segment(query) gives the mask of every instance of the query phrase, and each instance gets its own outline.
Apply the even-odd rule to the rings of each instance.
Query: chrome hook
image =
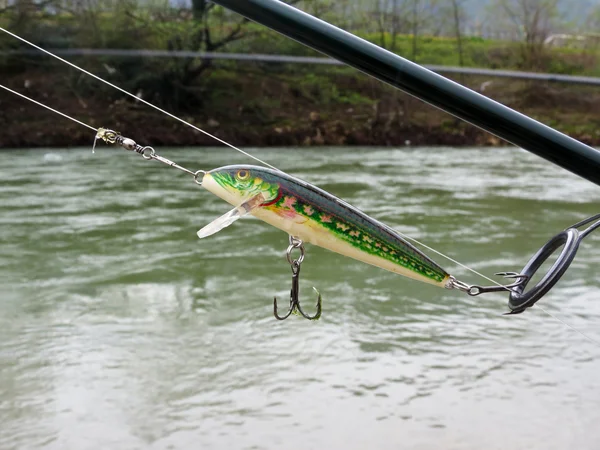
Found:
[[[283,317],[278,314],[277,300],[275,296],[274,301],[274,316],[279,320],[285,320],[293,313],[301,316],[309,320],[317,320],[320,318],[322,310],[322,298],[319,292],[314,288],[318,296],[316,306],[317,310],[314,316],[307,315],[302,309],[299,300],[299,282],[300,268],[305,256],[305,250],[303,245],[303,241],[293,236],[289,236],[289,245],[287,251],[287,259],[291,266],[292,274],[292,287],[290,293],[290,303],[288,311]],[[294,249],[300,249],[300,255],[298,259],[292,259],[292,253]]]

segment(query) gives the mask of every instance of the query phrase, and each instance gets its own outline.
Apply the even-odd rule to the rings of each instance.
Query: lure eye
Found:
[[[236,177],[239,179],[237,180],[243,181],[247,180],[250,176],[250,174],[248,170],[242,169],[237,172]]]

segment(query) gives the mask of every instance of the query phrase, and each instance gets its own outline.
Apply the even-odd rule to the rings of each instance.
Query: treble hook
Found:
[[[290,293],[290,304],[287,312],[283,317],[278,314],[277,300],[274,296],[274,316],[279,320],[285,320],[293,313],[301,316],[309,320],[317,320],[321,317],[322,307],[322,298],[319,292],[313,287],[318,296],[316,306],[317,310],[314,316],[307,315],[302,309],[299,300],[299,282],[300,268],[305,256],[305,250],[303,245],[303,241],[290,235],[289,240],[290,244],[287,250],[287,259],[291,266],[292,274],[292,287]],[[291,252],[295,249],[300,249],[300,258],[292,260]]]

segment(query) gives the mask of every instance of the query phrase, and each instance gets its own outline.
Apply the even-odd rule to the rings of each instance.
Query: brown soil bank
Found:
[[[247,71],[216,69],[202,80],[202,85],[179,89],[174,96],[162,95],[156,91],[140,89],[142,96],[226,141],[238,146],[372,145],[378,146],[431,145],[505,145],[501,140],[403,93],[349,69],[316,69],[317,75],[305,68],[302,74],[289,69],[275,74],[271,71]],[[62,69],[42,70],[35,68],[3,75],[3,84],[95,127],[103,126],[117,130],[141,143],[156,146],[213,146],[219,143],[134,100],[129,99],[108,88],[80,84],[80,79]],[[466,77],[457,81],[590,145],[600,145],[600,90],[596,88],[557,84],[471,77]],[[0,148],[91,146],[93,132],[7,92],[0,93]],[[112,80],[125,87],[123,80]]]

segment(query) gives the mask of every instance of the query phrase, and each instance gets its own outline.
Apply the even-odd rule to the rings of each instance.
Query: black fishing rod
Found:
[[[570,171],[600,186],[600,152],[558,131],[512,109],[365,40],[277,0],[212,0],[217,3],[250,19],[393,86],[447,112]],[[509,272],[508,276],[519,277],[520,281],[510,289],[509,307],[512,314],[520,313],[532,306],[550,290],[566,271],[574,258],[582,239],[600,227],[600,215],[596,215],[564,230],[548,241],[530,260],[519,274]],[[549,257],[561,248],[561,252],[554,264],[536,285],[525,291],[526,286],[536,272]],[[580,227],[595,222],[582,232]],[[467,290],[472,296],[480,293]]]

